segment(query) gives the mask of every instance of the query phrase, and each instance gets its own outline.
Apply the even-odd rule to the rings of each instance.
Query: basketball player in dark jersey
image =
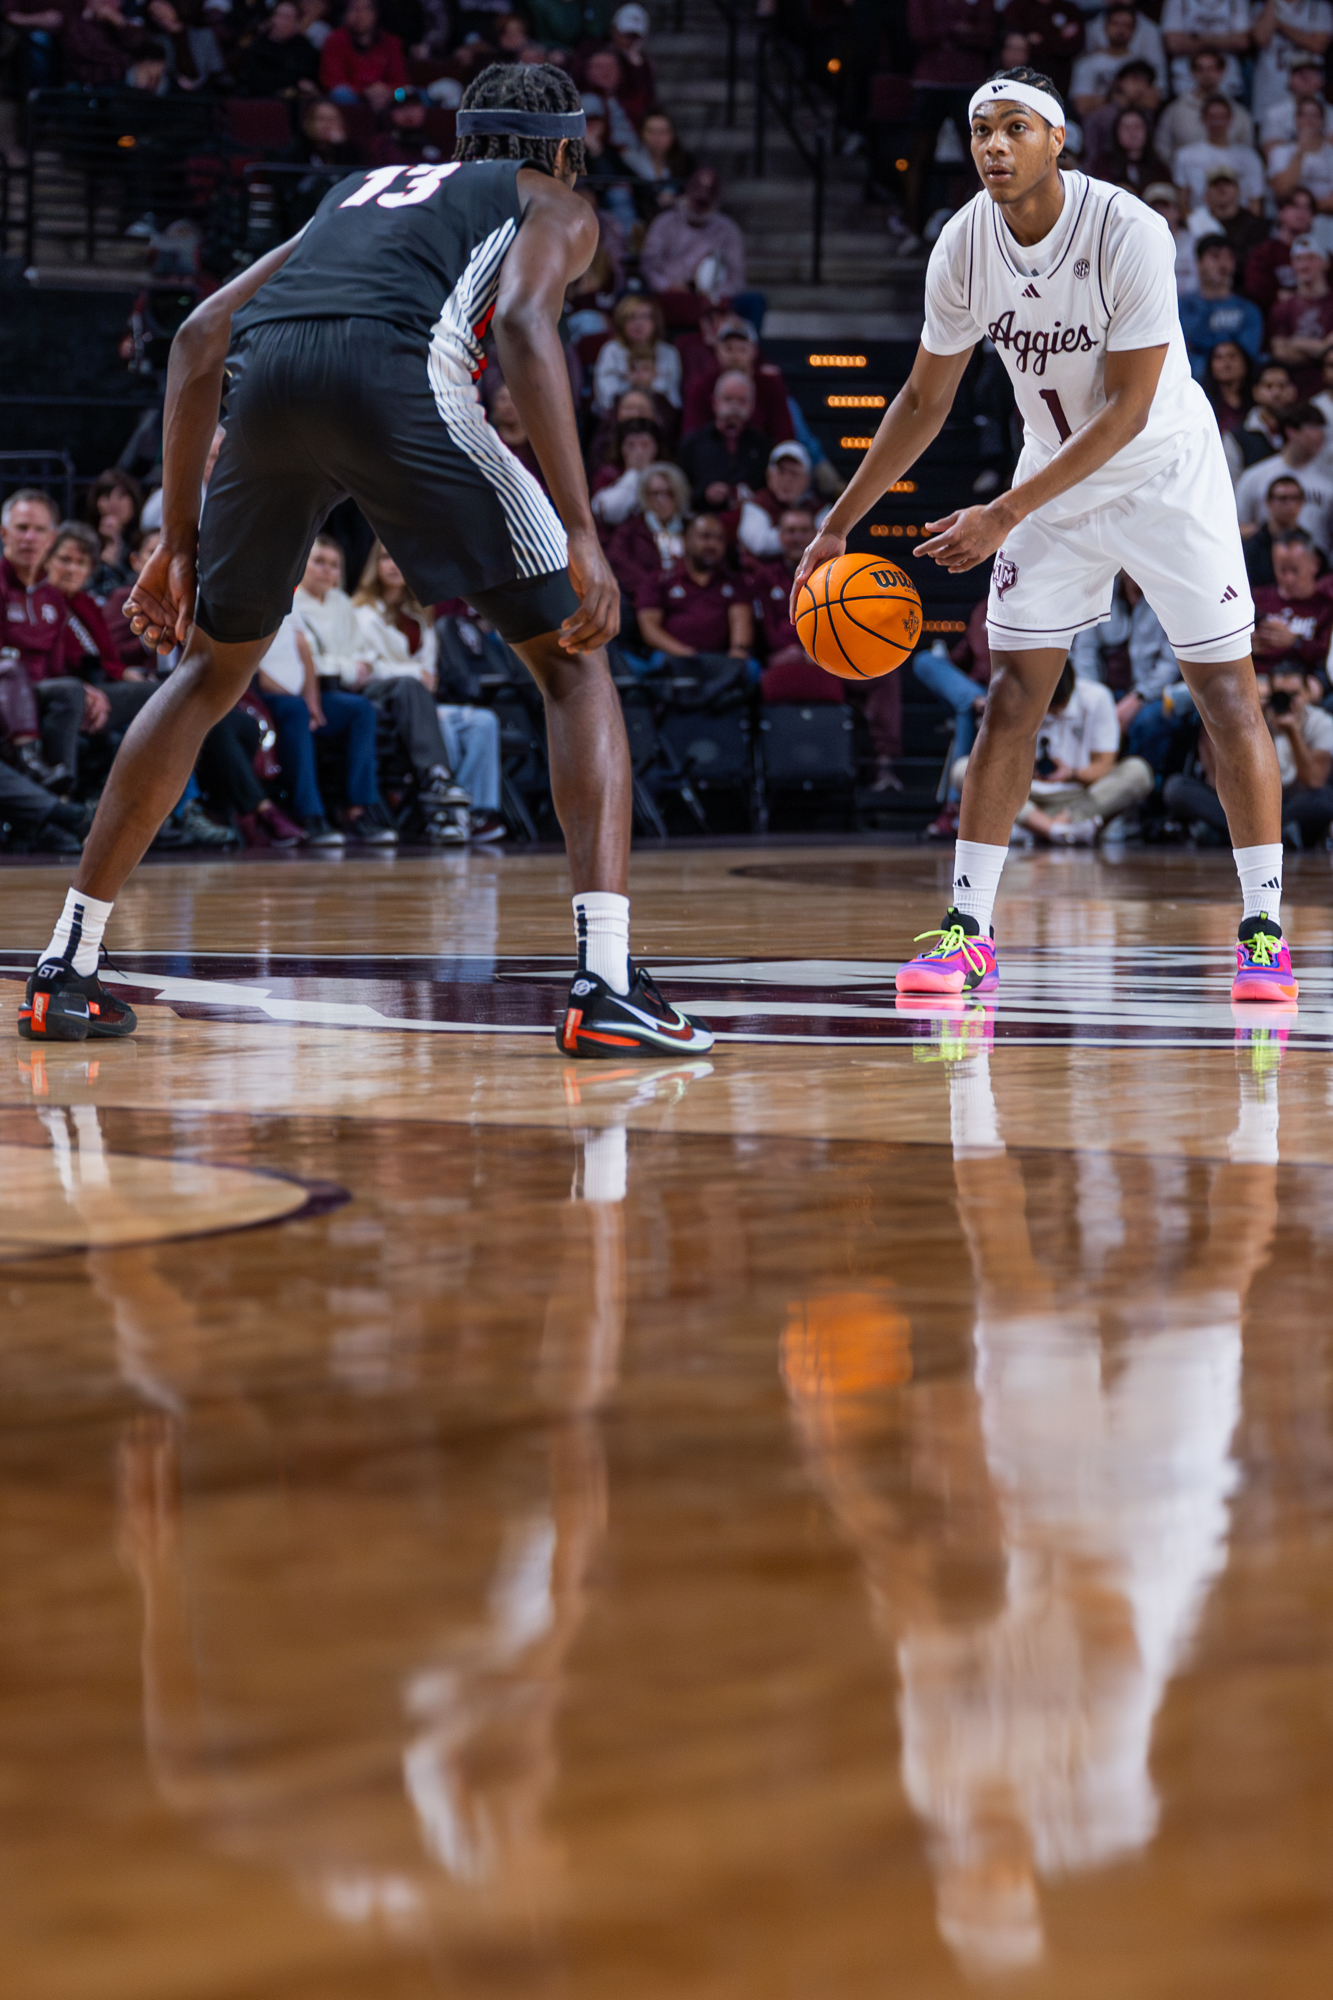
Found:
[[[597,246],[596,216],[572,191],[583,164],[583,110],[571,79],[551,66],[495,65],[475,81],[462,100],[454,161],[359,172],[332,189],[304,231],[207,299],[184,324],[172,347],[164,420],[163,534],[126,607],[136,633],[161,652],[182,645],[183,660],[138,718],[119,751],[61,919],[29,985],[18,1028],[26,1038],[75,1040],[132,1033],[135,1015],[97,979],[99,944],[115,896],[183,791],[206,731],[236,703],[288,611],[316,532],[344,493],[355,498],[422,604],[465,597],[523,658],[545,697],[552,786],[573,880],[579,966],[556,1038],[565,1055],[614,1058],[705,1050],[713,1037],[669,1004],[627,954],[631,778],[624,727],[604,648],[618,630],[619,591],[594,529],[558,324],[567,286],[587,269]],[[487,328],[550,490],[550,500],[488,425],[476,396]],[[202,480],[226,373],[226,433],[200,518]]]

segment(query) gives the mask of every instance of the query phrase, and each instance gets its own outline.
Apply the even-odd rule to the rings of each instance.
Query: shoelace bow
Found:
[[[1281,939],[1274,939],[1266,932],[1259,932],[1245,942],[1253,963],[1260,968],[1267,968],[1276,961],[1281,945]]]
[[[933,937],[940,941],[922,957],[936,956],[944,958],[960,951],[971,969],[979,974],[986,972],[986,959],[982,950],[958,924],[920,934],[913,941],[919,943]]]

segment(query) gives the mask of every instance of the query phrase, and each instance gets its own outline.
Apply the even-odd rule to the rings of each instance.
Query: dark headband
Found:
[[[586,129],[585,112],[551,113],[498,108],[459,110],[456,115],[456,132],[458,136],[510,136],[552,139],[574,139],[584,136]]]

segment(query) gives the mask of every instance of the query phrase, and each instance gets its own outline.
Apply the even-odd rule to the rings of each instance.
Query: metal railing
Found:
[[[760,23],[756,57],[754,171],[757,178],[764,175],[769,115],[775,115],[812,179],[811,238],[811,283],[823,283],[822,267],[828,149],[833,116],[804,78],[802,57],[765,21]]]
[[[123,88],[100,91],[35,89],[25,100],[23,126],[24,166],[9,169],[4,178],[2,214],[6,240],[13,227],[20,229],[24,262],[33,265],[39,224],[42,236],[81,245],[86,264],[97,263],[99,247],[124,239],[128,229],[151,215],[159,222],[181,215],[202,216],[225,172],[222,102],[209,99],[155,98]],[[12,214],[10,180],[23,187],[21,214]]]

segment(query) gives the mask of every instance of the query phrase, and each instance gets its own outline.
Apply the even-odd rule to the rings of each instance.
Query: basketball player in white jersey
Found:
[[[1108,617],[1115,576],[1123,568],[1137,580],[1162,623],[1216,752],[1218,792],[1226,809],[1243,896],[1233,998],[1291,1002],[1297,990],[1281,928],[1281,785],[1274,747],[1261,715],[1249,645],[1254,620],[1232,492],[1216,422],[1191,372],[1179,322],[1172,241],[1165,223],[1128,191],[1059,169],[1065,112],[1053,85],[1036,70],[1001,70],[971,100],[971,149],[984,189],[945,226],[928,263],[924,333],[909,379],[888,410],[870,451],[805,555],[795,583],[845,548],[847,533],[939,434],[976,341],[988,336],[1006,365],[1024,422],[1025,444],[1010,492],[926,526],[931,538],[914,550],[959,573],[994,557],[987,615],[993,670],[985,717],[966,772],[950,907],[930,946],[897,973],[902,992],[946,993],[997,985],[992,910],[1014,818],[1029,794],[1035,743],[1075,633]]]

